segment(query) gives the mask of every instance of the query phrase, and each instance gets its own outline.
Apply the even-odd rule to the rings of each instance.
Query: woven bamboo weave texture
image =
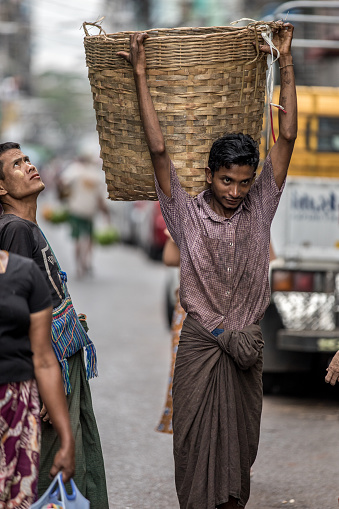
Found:
[[[145,42],[148,85],[165,139],[168,152],[175,165],[182,186],[192,197],[205,189],[205,170],[212,141],[226,133],[242,132],[251,136],[260,143],[265,98],[266,58],[258,53],[253,43],[262,44],[259,28],[210,27],[200,28],[159,29],[146,31],[150,36]],[[114,200],[156,200],[152,165],[140,120],[132,68],[126,61],[115,55],[119,51],[129,51],[129,32],[90,36],[85,28],[84,43],[101,150],[109,197]]]

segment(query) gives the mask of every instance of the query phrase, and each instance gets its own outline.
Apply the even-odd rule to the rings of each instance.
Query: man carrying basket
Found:
[[[288,23],[280,23],[274,31],[273,43],[280,53],[279,59],[281,83],[280,104],[286,112],[279,111],[279,137],[265,160],[261,174],[255,180],[259,157],[257,145],[250,136],[241,134],[228,134],[215,141],[211,148],[208,165],[205,171],[209,189],[192,198],[182,189],[173,164],[168,153],[146,80],[146,60],[144,46],[147,34],[137,33],[132,35],[130,51],[117,53],[132,64],[141,118],[155,173],[156,190],[168,230],[179,248],[181,264],[180,301],[187,314],[182,330],[175,367],[173,386],[173,438],[176,488],[181,509],[205,509],[245,507],[250,493],[250,468],[257,454],[262,404],[262,360],[263,340],[259,324],[269,303],[270,293],[268,280],[270,227],[281,196],[297,133],[297,102],[291,50],[293,27]],[[269,45],[261,45],[260,51],[270,53]]]

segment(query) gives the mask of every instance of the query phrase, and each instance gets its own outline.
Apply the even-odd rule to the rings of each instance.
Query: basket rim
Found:
[[[168,39],[169,40],[173,40],[177,38],[181,40],[190,38],[197,39],[204,39],[216,37],[223,35],[223,37],[232,34],[234,37],[234,32],[242,33],[247,32],[251,32],[254,34],[260,35],[260,31],[263,26],[274,26],[277,22],[259,22],[245,26],[238,27],[225,25],[226,26],[198,27],[184,27],[162,28],[156,28],[144,30],[124,31],[113,33],[107,33],[99,26],[89,22],[88,25],[95,26],[102,31],[98,34],[91,35],[87,33],[85,28],[86,22],[83,25],[85,32],[84,39],[88,40],[98,38],[110,42],[129,40],[129,36],[136,33],[145,33],[151,36],[145,40],[145,44],[152,40],[160,41]],[[192,34],[183,34],[177,33],[183,30],[191,30]],[[198,30],[206,31],[207,33],[196,34],[192,32]],[[157,35],[157,33],[166,33],[165,35]],[[215,28],[216,32],[209,32]]]

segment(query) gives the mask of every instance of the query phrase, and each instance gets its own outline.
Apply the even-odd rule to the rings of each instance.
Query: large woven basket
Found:
[[[192,197],[205,188],[205,170],[212,141],[226,133],[240,132],[249,134],[260,143],[265,97],[266,57],[258,52],[258,44],[262,43],[260,25],[255,24],[244,28],[224,27],[161,29],[147,31],[150,37],[145,42],[147,65],[147,80],[163,132],[169,154],[174,163],[182,185]],[[94,102],[99,140],[109,197],[114,200],[156,200],[152,165],[140,120],[132,68],[125,60],[115,55],[119,51],[129,51],[131,31],[107,35],[100,27],[100,35],[89,35],[87,28],[92,23],[84,23],[86,61]]]

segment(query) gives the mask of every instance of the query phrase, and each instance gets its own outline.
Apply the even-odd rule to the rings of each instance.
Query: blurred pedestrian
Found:
[[[255,179],[259,158],[257,145],[250,136],[242,134],[227,134],[213,142],[205,175],[210,188],[193,199],[183,190],[168,152],[147,83],[146,72],[146,57],[144,43],[148,35],[137,33],[131,35],[130,52],[118,52],[132,65],[142,124],[154,168],[157,193],[167,227],[180,250],[180,301],[187,314],[182,329],[175,366],[173,385],[173,444],[176,486],[180,507],[184,509],[227,509],[245,507],[249,497],[250,485],[250,468],[257,454],[262,406],[262,357],[263,341],[259,322],[268,306],[270,295],[268,279],[270,228],[283,188],[297,133],[297,106],[291,47],[293,28],[289,23],[281,23],[273,31],[273,44],[280,52],[279,58],[281,89],[280,100],[285,112],[279,112],[279,137],[266,159],[259,177]],[[270,53],[271,48],[266,44],[258,47],[263,53]]]
[[[171,323],[171,353],[172,351],[170,372],[168,380],[168,386],[165,404],[161,418],[156,430],[160,432],[172,434],[173,433],[172,420],[173,411],[172,388],[174,369],[177,351],[183,322],[186,316],[186,313],[180,304],[179,291],[178,287],[175,292],[176,296],[176,300]],[[164,264],[171,267],[180,267],[180,253],[179,249],[166,228],[165,232],[168,238],[164,246],[162,258]]]
[[[49,289],[39,269],[33,260],[0,250],[0,483],[0,509],[28,509],[37,497],[37,489],[41,433],[39,392],[45,403],[60,441],[60,446],[51,461],[50,475],[54,477],[59,471],[63,471],[63,481],[67,482],[74,474],[75,459],[74,454],[74,443],[60,369],[52,347],[50,337],[52,313],[52,301]]]
[[[100,172],[89,156],[82,155],[62,172],[59,185],[63,191],[63,194],[67,203],[67,207],[71,229],[71,234],[75,247],[75,259],[77,270],[77,274],[79,278],[92,273],[93,237],[93,229],[95,218],[99,212],[105,215],[107,222],[111,222],[108,208],[105,201],[103,183]]]
[[[81,493],[90,501],[91,509],[108,509],[108,500],[103,459],[99,435],[94,414],[88,378],[96,376],[96,357],[95,348],[82,326],[74,310],[66,285],[66,274],[61,271],[57,260],[47,240],[38,225],[36,217],[38,196],[45,187],[35,166],[30,162],[29,157],[21,152],[20,144],[10,142],[0,144],[0,202],[4,212],[0,217],[0,248],[31,258],[36,262],[50,290],[53,308],[52,331],[52,344],[61,366],[73,433],[75,438],[76,462],[76,471],[74,480]],[[49,473],[53,458],[59,447],[58,438],[50,422],[50,417],[44,405],[41,411],[42,421],[42,438],[38,493],[40,497],[50,485]],[[86,352],[87,370],[84,363],[84,348]]]

